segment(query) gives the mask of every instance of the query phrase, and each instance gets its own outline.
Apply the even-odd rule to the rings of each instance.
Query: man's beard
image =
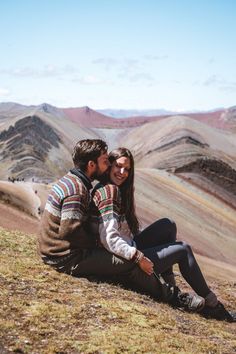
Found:
[[[98,180],[96,181],[102,182],[108,179],[108,170],[102,173],[101,172],[99,168],[97,168],[97,169],[90,178],[93,180]]]

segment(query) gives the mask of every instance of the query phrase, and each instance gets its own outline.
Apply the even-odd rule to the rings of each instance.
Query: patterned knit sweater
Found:
[[[94,233],[99,233],[101,243],[108,251],[129,260],[133,257],[136,251],[136,246],[133,240],[133,236],[130,230],[124,214],[122,211],[120,190],[118,186],[111,184],[103,185],[99,184],[94,187],[93,194],[93,201],[95,206],[93,214],[94,216],[92,220],[93,230]]]
[[[96,246],[96,240],[88,231],[87,219],[91,197],[89,190],[83,182],[81,178],[74,174],[69,172],[54,185],[49,195],[42,218],[39,236],[39,253],[43,256],[47,257],[54,256],[58,257],[67,255],[76,250],[80,250],[86,248],[90,248]]]

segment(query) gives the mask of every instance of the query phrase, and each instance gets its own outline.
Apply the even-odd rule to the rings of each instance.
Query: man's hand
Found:
[[[144,257],[140,258],[142,259],[138,262],[139,267],[146,273],[149,275],[152,275],[154,270],[153,269],[154,264],[153,264],[151,260],[144,256]]]

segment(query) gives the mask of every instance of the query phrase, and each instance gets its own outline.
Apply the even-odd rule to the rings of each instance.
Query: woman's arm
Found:
[[[121,214],[121,199],[119,189],[116,185],[107,185],[100,188],[95,192],[93,200],[98,210],[99,218],[99,231],[100,239],[102,244],[108,251],[128,260],[131,260],[138,264],[142,270],[146,273],[150,275],[153,273],[153,263],[149,259],[145,257],[143,253],[136,248],[133,244],[131,233],[127,225],[127,229],[126,233],[122,235],[119,229],[119,221]]]
[[[149,275],[153,274],[153,264],[151,260],[144,256],[144,254],[135,247],[132,239],[130,231],[127,224],[127,231],[125,235],[120,233],[119,226],[119,221],[121,214],[121,199],[119,189],[116,185],[107,185],[100,188],[95,191],[93,201],[97,208],[99,217],[99,230],[100,240],[102,244],[108,251],[126,259],[131,260],[138,264],[143,271]]]
[[[99,230],[100,240],[103,246],[110,252],[122,257],[123,258],[130,260],[133,258],[136,252],[136,247],[132,246],[130,241],[130,244],[124,239],[120,233],[119,229],[119,225],[117,221],[114,217],[113,217],[109,219],[105,218],[106,219],[99,223]]]
[[[98,212],[99,220],[99,230],[100,240],[102,244],[108,251],[128,260],[131,260],[134,256],[136,252],[136,247],[133,246],[133,242],[131,234],[127,224],[126,233],[121,235],[119,228],[120,225],[119,222],[121,215],[121,199],[119,189],[118,187],[114,185],[109,184],[100,188],[95,191],[93,199]]]

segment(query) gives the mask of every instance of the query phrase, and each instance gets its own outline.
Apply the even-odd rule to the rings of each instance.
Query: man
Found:
[[[90,190],[92,187],[91,183],[94,179],[98,179],[108,168],[109,164],[107,150],[107,145],[104,141],[97,139],[87,139],[80,141],[75,145],[72,156],[74,167],[54,185],[49,195],[42,218],[38,242],[38,249],[43,261],[57,270],[75,276],[86,276],[90,275],[101,276],[106,276],[124,273],[131,270],[137,266],[133,263],[116,257],[104,249],[97,247],[97,236],[92,234],[89,230],[89,207],[91,199]]]

